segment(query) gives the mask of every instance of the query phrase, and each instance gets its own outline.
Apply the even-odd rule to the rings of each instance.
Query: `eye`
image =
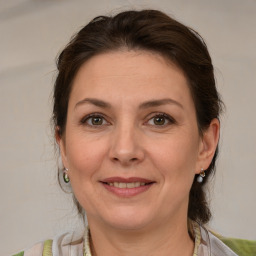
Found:
[[[98,126],[107,125],[108,123],[102,115],[94,114],[90,114],[92,115],[87,116],[80,121],[82,122],[80,123],[85,124],[89,126]]]
[[[175,120],[170,116],[166,114],[162,113],[163,114],[158,114],[154,116],[148,120],[148,124],[154,126],[167,126],[167,125],[175,123]]]

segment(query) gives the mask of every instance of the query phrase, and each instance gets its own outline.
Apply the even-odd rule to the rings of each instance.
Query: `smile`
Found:
[[[142,182],[135,182],[127,183],[119,182],[115,182],[113,183],[106,183],[110,186],[113,186],[117,188],[137,188],[135,187],[145,186],[146,183]]]
[[[151,188],[154,183],[157,183],[154,181],[150,180],[141,178],[133,177],[128,178],[116,177],[113,177],[102,180],[101,183],[108,191],[120,197],[132,197],[142,193],[146,191]]]

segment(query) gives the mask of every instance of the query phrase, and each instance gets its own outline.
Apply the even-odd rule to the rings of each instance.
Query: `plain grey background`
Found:
[[[81,225],[74,209],[70,195],[65,194],[59,189],[56,178],[56,157],[54,151],[54,142],[50,124],[51,108],[51,96],[55,72],[55,57],[69,40],[71,36],[94,17],[98,15],[115,13],[122,10],[131,9],[154,8],[162,10],[198,31],[203,37],[208,45],[216,71],[217,84],[226,105],[226,111],[222,118],[222,125],[220,147],[220,156],[217,167],[217,172],[209,189],[213,214],[213,219],[209,225],[214,230],[227,236],[256,239],[255,223],[256,207],[256,69],[256,0],[157,0],[153,1],[95,0],[0,0],[0,146],[1,186],[0,201],[0,255],[9,255],[31,245],[36,242],[53,236],[66,230],[75,229]]]

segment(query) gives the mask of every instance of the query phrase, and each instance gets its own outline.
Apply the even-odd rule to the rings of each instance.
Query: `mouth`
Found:
[[[151,188],[154,183],[156,183],[157,182],[151,180],[135,177],[127,178],[115,177],[111,177],[100,181],[105,188],[109,191],[120,197],[130,197],[135,196],[146,191],[150,188]]]
[[[112,182],[108,183],[104,183],[107,185],[112,186],[118,188],[123,188],[121,189],[128,188],[135,188],[147,185],[151,184],[150,183],[140,182],[131,182],[127,183],[121,182]]]

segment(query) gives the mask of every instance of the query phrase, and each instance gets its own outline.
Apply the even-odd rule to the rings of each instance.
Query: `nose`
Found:
[[[143,140],[141,135],[137,127],[137,129],[132,125],[128,124],[124,124],[115,128],[115,130],[112,135],[111,146],[109,153],[109,158],[110,156],[111,161],[118,163],[124,166],[128,166],[134,164],[142,162],[145,156],[145,153],[143,149]]]

